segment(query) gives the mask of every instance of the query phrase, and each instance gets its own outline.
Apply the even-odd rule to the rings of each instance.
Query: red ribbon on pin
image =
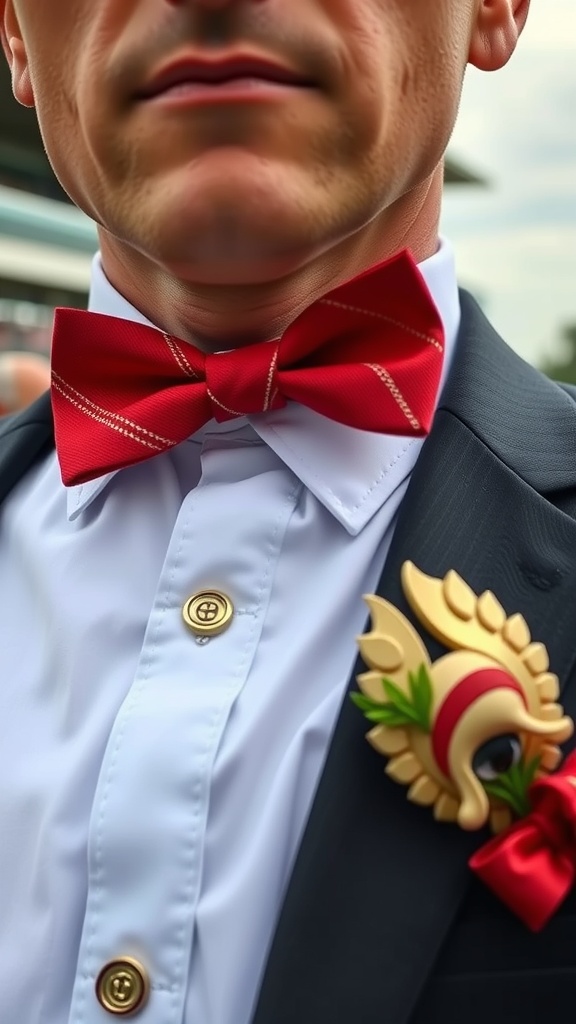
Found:
[[[534,932],[541,930],[557,910],[576,882],[576,752],[573,752],[553,775],[537,779],[530,788],[529,793],[532,809],[530,813],[479,849],[469,860],[469,865],[478,877]]]

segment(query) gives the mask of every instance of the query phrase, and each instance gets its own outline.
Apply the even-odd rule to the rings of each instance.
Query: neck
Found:
[[[123,243],[102,228],[99,232],[103,268],[109,281],[130,303],[159,328],[208,352],[234,348],[279,337],[299,314],[318,298],[364,271],[407,248],[418,263],[437,251],[442,187],[442,168],[438,168],[431,177],[351,235],[315,253],[281,255],[275,262],[267,258],[263,265],[250,264],[251,279],[238,284],[235,278],[245,273],[245,263],[239,268],[227,267],[218,282],[198,283],[193,271],[175,273]]]

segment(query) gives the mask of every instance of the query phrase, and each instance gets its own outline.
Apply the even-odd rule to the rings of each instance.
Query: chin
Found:
[[[193,247],[192,251],[166,252],[157,256],[155,261],[161,263],[172,277],[204,286],[244,287],[254,285],[264,285],[288,277],[311,260],[309,248],[288,246],[284,237],[281,250],[272,238],[262,239],[258,245],[252,237],[249,245],[238,245],[233,252],[223,250],[221,239],[207,238],[204,247]]]
[[[287,201],[287,197],[280,192],[268,203],[262,194],[257,202],[239,192],[228,191],[226,198],[204,197],[201,201],[176,203],[168,209],[159,210],[153,221],[148,215],[149,237],[144,245],[138,243],[138,248],[148,253],[177,277],[208,285],[248,285],[273,281],[294,271],[314,257],[321,249],[322,237],[320,219]]]

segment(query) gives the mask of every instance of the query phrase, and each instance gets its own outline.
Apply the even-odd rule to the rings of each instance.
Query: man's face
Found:
[[[240,274],[273,275],[299,255],[319,253],[352,234],[429,176],[442,156],[454,123],[478,0],[30,0],[0,0],[7,35],[24,40],[15,50],[14,83],[19,100],[34,102],[47,152],[61,183],[75,202],[114,236],[179,276],[218,275],[218,268],[241,267]],[[182,58],[218,61],[230,54],[259,54],[293,71],[308,85],[297,85],[260,99],[183,102],[142,98],[142,93],[159,70]]]

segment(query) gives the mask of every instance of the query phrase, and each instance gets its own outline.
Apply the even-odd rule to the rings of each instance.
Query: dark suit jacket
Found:
[[[364,740],[365,722],[359,711],[345,699],[276,930],[253,1024],[514,1024],[571,1019],[576,1013],[576,892],[538,936],[531,933],[470,875],[466,859],[486,837],[434,822],[431,811],[407,803],[406,790],[383,775],[384,762]],[[566,711],[576,717],[576,405],[571,395],[522,362],[498,338],[472,299],[463,292],[461,332],[451,375],[404,501],[379,592],[411,617],[399,585],[401,563],[409,558],[430,575],[439,576],[454,567],[477,592],[492,588],[509,614],[520,611],[526,618],[534,638],[547,644],[552,668],[560,677]],[[30,466],[53,446],[50,404],[44,397],[27,411],[0,426],[0,502]],[[431,638],[428,645],[434,659],[443,651]]]

